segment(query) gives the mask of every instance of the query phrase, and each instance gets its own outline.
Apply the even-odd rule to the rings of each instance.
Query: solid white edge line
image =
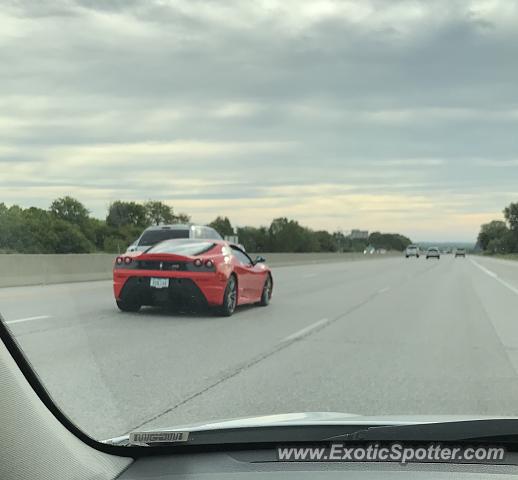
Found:
[[[41,316],[36,316],[23,318],[14,320],[6,321],[5,323],[9,325],[14,324],[26,322],[36,320],[41,320],[45,319],[50,318],[50,315],[39,315]]]
[[[472,263],[485,273],[490,276],[494,278],[498,278],[498,275],[485,267],[474,260],[475,259],[470,258],[471,263]]]
[[[495,273],[480,264],[474,260],[470,258],[470,261],[477,267],[485,273],[490,276],[496,280],[501,284],[510,290],[514,293],[518,295],[518,288],[515,287],[509,283],[502,279]]]
[[[302,329],[287,337],[282,340],[285,342],[295,340],[305,335],[315,329],[329,322],[329,319],[325,318],[324,318]]]

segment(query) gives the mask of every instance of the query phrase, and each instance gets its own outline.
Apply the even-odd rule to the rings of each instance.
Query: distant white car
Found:
[[[436,247],[431,247],[427,249],[426,254],[426,259],[431,258],[435,258],[440,259],[440,252],[438,248]]]
[[[466,249],[464,248],[457,248],[455,251],[455,258],[458,257],[465,257],[466,255]]]
[[[410,245],[406,248],[405,253],[406,258],[413,257],[419,258],[419,253],[420,255],[419,248],[417,245]]]

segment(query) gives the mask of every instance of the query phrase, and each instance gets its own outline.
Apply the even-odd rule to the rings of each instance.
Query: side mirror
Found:
[[[254,261],[254,264],[263,263],[267,262],[265,258],[261,256],[257,256]]]

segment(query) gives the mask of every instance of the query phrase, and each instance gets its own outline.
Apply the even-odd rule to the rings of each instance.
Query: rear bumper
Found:
[[[225,275],[221,273],[204,273],[194,274],[190,272],[177,272],[173,274],[169,272],[114,270],[113,279],[114,296],[118,300],[133,302],[137,302],[142,305],[171,305],[218,306],[223,303],[223,297],[227,282]],[[169,278],[169,287],[156,289],[150,286],[150,278]]]

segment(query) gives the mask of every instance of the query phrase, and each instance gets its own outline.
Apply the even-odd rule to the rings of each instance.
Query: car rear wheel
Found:
[[[269,305],[271,299],[272,293],[272,289],[273,285],[272,280],[270,275],[268,275],[263,288],[261,299],[259,303],[260,306],[265,306]]]
[[[116,303],[118,307],[121,311],[128,312],[138,312],[142,306],[138,303],[134,302],[130,302],[118,300],[117,299]]]
[[[229,279],[225,291],[224,296],[223,303],[219,310],[220,316],[230,316],[234,313],[237,303],[237,283],[236,278],[233,274]]]

